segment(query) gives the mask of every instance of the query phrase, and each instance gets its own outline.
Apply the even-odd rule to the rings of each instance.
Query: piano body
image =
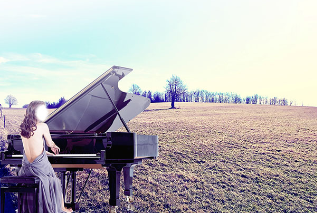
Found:
[[[79,210],[79,205],[76,201],[76,172],[85,168],[96,169],[106,168],[108,172],[110,196],[109,203],[111,207],[118,206],[119,202],[120,177],[123,169],[125,190],[124,193],[128,199],[132,196],[132,188],[133,170],[136,165],[141,164],[143,159],[154,159],[158,157],[158,137],[155,135],[139,135],[130,131],[126,123],[136,116],[149,106],[150,100],[142,96],[126,93],[119,90],[118,85],[118,81],[128,74],[132,69],[115,66],[113,66],[70,99],[64,104],[49,115],[45,122],[49,127],[53,141],[59,146],[61,150],[59,155],[49,156],[49,159],[55,171],[63,172],[61,180],[64,194],[64,199],[66,199],[65,193],[68,184],[67,177],[71,179],[71,202],[64,205],[71,207],[75,210]],[[10,164],[10,166],[21,167],[23,154],[23,145],[20,135],[8,135],[8,149],[1,153],[0,164]],[[115,132],[122,126],[126,128],[127,132]]]

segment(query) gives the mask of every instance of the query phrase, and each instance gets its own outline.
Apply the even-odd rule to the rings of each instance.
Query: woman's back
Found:
[[[44,146],[43,139],[45,128],[46,123],[37,123],[36,127],[38,128],[33,132],[35,134],[29,138],[26,138],[22,136],[22,140],[25,154],[29,162],[32,163],[44,150]]]

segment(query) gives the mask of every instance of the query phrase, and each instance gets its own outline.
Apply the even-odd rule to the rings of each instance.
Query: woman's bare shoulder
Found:
[[[38,126],[36,127],[42,131],[47,131],[48,129],[48,125],[45,123],[39,123],[36,125]]]
[[[40,127],[47,128],[49,126],[45,123],[38,123],[37,126]]]

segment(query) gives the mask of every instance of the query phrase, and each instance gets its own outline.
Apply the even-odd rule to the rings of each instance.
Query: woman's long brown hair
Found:
[[[45,105],[45,102],[41,101],[32,101],[28,106],[26,110],[26,113],[22,123],[21,123],[20,127],[21,133],[20,131],[21,136],[26,137],[24,138],[29,138],[34,135],[34,132],[37,128],[36,123],[37,125],[37,119],[35,113],[36,108],[41,105]]]

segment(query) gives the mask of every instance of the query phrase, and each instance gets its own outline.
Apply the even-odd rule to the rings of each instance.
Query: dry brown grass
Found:
[[[160,157],[156,160],[148,160],[135,168],[134,181],[134,204],[137,212],[317,212],[317,176],[316,172],[317,160],[317,107],[302,107],[218,104],[192,103],[176,103],[177,109],[169,110],[169,103],[153,104],[144,112],[128,123],[131,131],[140,134],[153,134],[159,136],[160,146]],[[109,198],[107,172],[99,170],[94,170],[83,197],[81,206],[83,211],[105,211],[108,207],[107,203]],[[23,113],[12,110],[12,122],[4,132],[0,123],[1,134],[16,132],[16,126],[22,121]],[[78,182],[80,188],[88,172],[81,172]],[[126,207],[123,201],[120,211],[124,212]],[[10,118],[8,110],[3,112]]]

